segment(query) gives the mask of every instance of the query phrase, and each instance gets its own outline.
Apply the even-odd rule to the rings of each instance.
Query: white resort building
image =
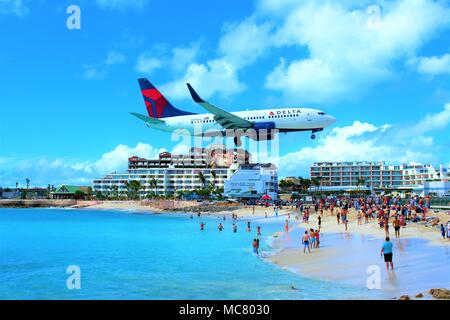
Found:
[[[278,187],[278,181],[277,168],[272,164],[246,164],[240,166],[238,170],[230,177],[230,179],[225,181],[225,195],[232,198],[237,198],[241,199],[244,198],[248,199],[253,198],[259,198],[263,195],[268,195],[273,199],[277,199]]]
[[[93,189],[94,193],[98,191],[106,195],[116,193],[120,195],[126,195],[127,188],[125,184],[130,181],[135,180],[139,181],[143,187],[140,192],[141,198],[152,192],[158,195],[166,195],[173,194],[179,190],[186,191],[192,191],[204,188],[208,186],[212,183],[217,188],[224,187],[224,181],[231,177],[241,164],[248,164],[250,157],[248,152],[242,149],[226,149],[221,144],[210,148],[191,148],[188,154],[172,154],[168,152],[159,153],[159,158],[153,160],[141,158],[135,156],[128,159],[128,170],[124,173],[112,173],[93,181]],[[205,177],[203,182],[201,177]]]
[[[448,181],[450,178],[450,167],[444,167],[442,164],[439,169],[429,164],[407,163],[409,164],[387,164],[383,161],[375,162],[315,162],[310,168],[310,174],[311,178],[320,178],[321,190],[353,190],[357,189],[392,188],[419,190],[423,190],[426,183],[432,181]]]

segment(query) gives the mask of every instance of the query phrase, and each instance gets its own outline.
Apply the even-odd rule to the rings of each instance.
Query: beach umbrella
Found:
[[[260,198],[263,200],[271,200],[271,197],[267,194],[264,195]]]

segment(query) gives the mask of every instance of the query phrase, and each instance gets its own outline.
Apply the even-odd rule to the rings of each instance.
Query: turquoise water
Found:
[[[246,221],[238,222],[238,232],[233,234],[230,219],[225,222],[225,230],[220,233],[217,226],[221,219],[204,217],[191,219],[184,215],[158,215],[108,211],[49,209],[0,209],[0,299],[328,299],[363,298],[369,295],[369,291],[325,281],[312,280],[290,273],[262,260],[253,254],[251,244],[256,232],[256,224],[261,223],[263,238],[283,228],[282,218],[279,222],[252,222],[252,233],[245,232]],[[79,265],[81,272],[81,290],[69,290],[66,286],[66,268],[70,265]],[[205,231],[199,231],[199,221],[207,222]],[[262,241],[262,250],[269,250]]]

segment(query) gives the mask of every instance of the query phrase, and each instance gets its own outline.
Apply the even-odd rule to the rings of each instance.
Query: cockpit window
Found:
[[[325,115],[325,112],[318,112],[318,115]]]

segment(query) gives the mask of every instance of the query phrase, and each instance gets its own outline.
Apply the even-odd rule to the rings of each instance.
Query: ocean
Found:
[[[261,251],[266,254],[271,250],[267,241],[274,232],[283,230],[283,219],[278,220],[264,219],[252,221],[252,232],[245,232],[247,221],[238,221],[238,233],[232,233],[232,220],[223,221],[216,217],[201,217],[177,214],[144,214],[136,212],[69,209],[0,209],[0,299],[339,299],[376,297],[376,293],[364,288],[327,281],[309,279],[282,269],[253,254],[252,241],[256,236],[256,225],[262,225]],[[80,289],[69,289],[66,283],[69,276],[66,269],[70,266],[76,266],[80,272]],[[219,232],[217,228],[220,221],[225,225],[224,231]],[[200,231],[199,224],[202,220],[206,224],[205,231]]]

